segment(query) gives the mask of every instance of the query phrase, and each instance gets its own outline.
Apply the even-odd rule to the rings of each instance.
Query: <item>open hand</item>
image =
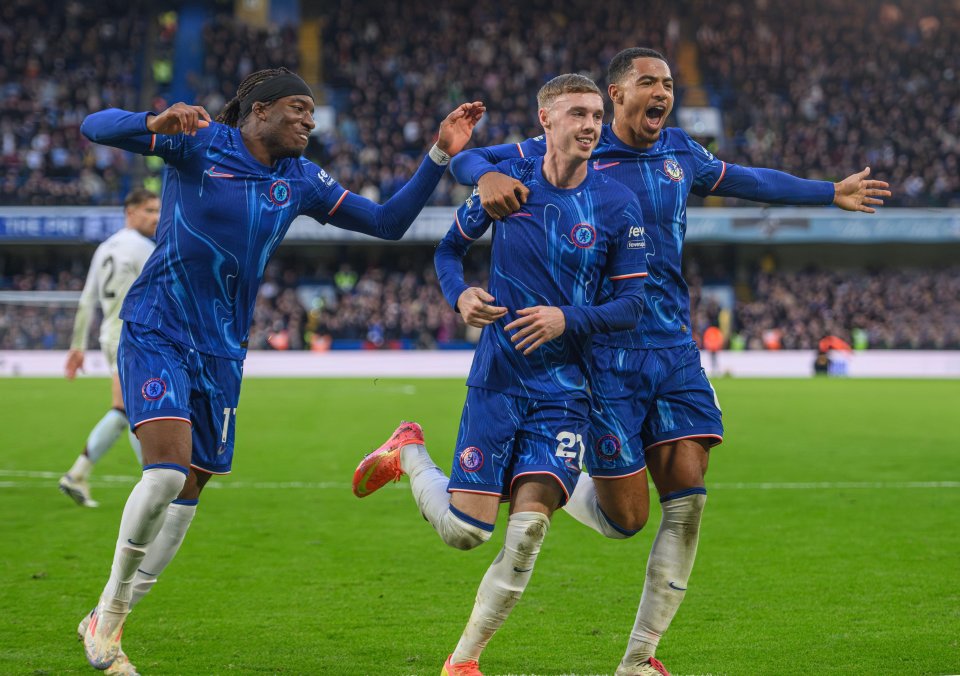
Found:
[[[189,135],[196,135],[197,129],[208,127],[211,121],[209,113],[201,106],[194,106],[179,102],[155,116],[148,116],[146,124],[148,130],[153,133],[167,135],[182,133]]]
[[[486,109],[482,102],[476,101],[462,104],[453,111],[441,122],[437,144],[439,149],[451,156],[455,155],[460,152],[471,138],[473,130],[482,117]]]
[[[483,208],[493,219],[500,220],[519,210],[521,205],[525,203],[529,195],[530,191],[528,187],[518,180],[504,174],[493,172],[489,172],[480,177],[478,184],[480,201]]]
[[[517,331],[510,337],[517,350],[523,350],[523,355],[528,355],[545,343],[563,334],[565,327],[565,317],[561,309],[553,306],[534,306],[516,311],[520,317],[504,327],[505,331]]]
[[[458,299],[457,306],[465,323],[476,328],[481,328],[498,320],[506,314],[507,308],[489,304],[495,301],[494,297],[480,287],[472,287],[465,290]]]
[[[881,197],[889,197],[893,194],[888,190],[889,184],[883,181],[875,180],[868,180],[871,169],[867,167],[860,172],[852,175],[835,184],[835,195],[833,203],[844,210],[868,213],[875,213],[875,209],[871,205],[879,206],[883,204]]]

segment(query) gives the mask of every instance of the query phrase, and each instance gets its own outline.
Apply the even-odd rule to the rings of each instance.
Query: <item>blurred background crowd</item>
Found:
[[[581,71],[605,85],[605,64],[623,46],[646,45],[666,53],[677,80],[677,106],[711,106],[722,111],[722,133],[698,137],[724,160],[754,166],[769,166],[810,178],[836,180],[866,165],[894,187],[887,207],[960,207],[960,12],[954,0],[876,1],[815,0],[798,13],[791,4],[768,1],[651,0],[646,3],[536,0],[510,4],[457,0],[431,4],[347,0],[326,2],[303,24],[252,25],[237,18],[233,2],[208,2],[197,37],[203,46],[184,83],[175,79],[187,23],[174,6],[107,0],[103,2],[9,0],[0,5],[0,207],[115,205],[137,184],[159,190],[162,163],[89,143],[77,131],[86,114],[110,106],[136,110],[163,110],[186,87],[214,116],[234,94],[240,81],[255,70],[279,65],[320,74],[318,126],[306,153],[350,189],[380,202],[389,198],[413,173],[443,116],[460,101],[484,100],[489,112],[475,134],[475,144],[513,143],[537,134],[534,93],[545,80],[561,72]],[[809,349],[830,333],[857,347],[960,349],[960,268],[848,265],[843,269],[732,264],[711,271],[705,283],[695,251],[687,257],[696,331],[723,324],[727,345],[735,349]],[[266,349],[323,349],[340,346],[425,348],[468,345],[475,339],[441,297],[428,247],[404,247],[403,255],[324,253],[313,260],[281,251],[270,265],[257,305],[250,347]],[[30,304],[0,301],[0,349],[67,347],[73,311],[69,303]],[[80,291],[91,249],[83,246],[55,254],[56,264],[39,263],[4,244],[0,291]],[[457,205],[468,191],[446,177],[432,197],[433,205]],[[472,254],[471,280],[483,285],[487,252]],[[719,304],[707,286],[734,288],[733,303]],[[711,197],[708,206],[744,205]]]

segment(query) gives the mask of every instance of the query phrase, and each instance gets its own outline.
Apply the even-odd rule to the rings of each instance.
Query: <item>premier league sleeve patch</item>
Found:
[[[144,383],[141,390],[143,398],[149,401],[157,401],[165,395],[167,388],[166,383],[160,378],[151,378]]]
[[[461,468],[467,472],[476,472],[484,465],[484,459],[482,451],[475,447],[468,447],[461,452],[459,460]]]

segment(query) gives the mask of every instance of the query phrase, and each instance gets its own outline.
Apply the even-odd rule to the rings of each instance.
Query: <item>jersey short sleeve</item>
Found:
[[[695,178],[691,191],[698,195],[704,196],[712,192],[720,185],[726,170],[726,164],[684,132],[682,132],[684,141],[691,152],[692,159],[695,165]]]
[[[622,223],[611,244],[606,269],[607,277],[613,281],[636,278],[641,278],[647,276],[646,253],[646,236],[641,207],[636,197],[631,197],[622,212]]]
[[[322,223],[327,223],[340,207],[343,201],[350,191],[342,187],[334,178],[318,165],[306,159],[300,158],[300,166],[304,175],[304,192],[302,213],[307,215]]]

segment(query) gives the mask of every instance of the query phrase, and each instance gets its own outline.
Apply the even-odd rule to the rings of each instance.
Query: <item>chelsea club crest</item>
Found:
[[[677,161],[672,159],[668,159],[664,161],[664,170],[668,177],[673,181],[678,182],[683,179],[683,170]]]
[[[270,186],[269,193],[270,200],[277,206],[283,206],[290,200],[290,189],[288,183],[282,180],[277,180]]]
[[[574,244],[580,248],[589,248],[595,243],[596,237],[596,233],[593,227],[587,223],[579,223],[572,228],[571,237]]]

